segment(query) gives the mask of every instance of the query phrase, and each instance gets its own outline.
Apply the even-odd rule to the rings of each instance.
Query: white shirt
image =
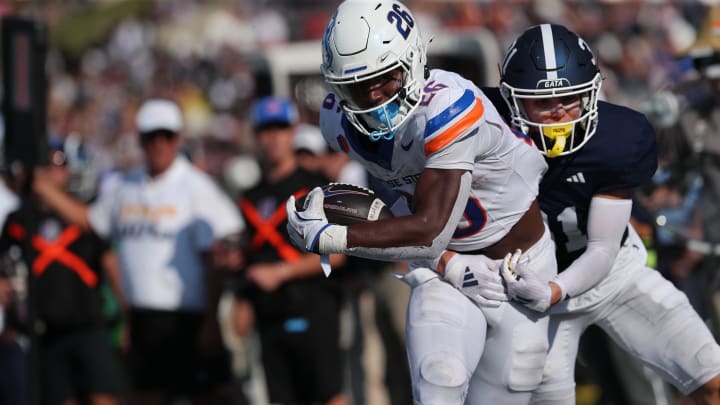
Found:
[[[121,183],[90,206],[89,213],[90,224],[96,233],[115,242],[120,262],[123,287],[131,306],[159,310],[181,310],[200,311],[205,307],[205,275],[200,252],[208,250],[216,239],[242,231],[245,225],[235,204],[213,181],[208,175],[195,168],[183,157],[177,157],[167,171],[152,179],[145,174],[125,177]]]
[[[385,182],[387,186],[405,197],[407,206],[392,209],[397,216],[409,212],[417,181],[424,169],[428,168],[468,170],[472,173],[472,187],[468,201],[458,201],[458,204],[466,204],[464,213],[456,228],[448,248],[467,251],[488,247],[503,238],[527,210],[538,194],[541,176],[548,169],[545,161],[530,139],[515,135],[505,123],[484,93],[471,82],[452,72],[434,69],[425,83],[422,101],[412,115],[396,132],[391,145],[381,146],[379,154],[365,151],[353,138],[362,135],[355,131],[336,104],[326,103],[320,114],[320,122],[323,135],[332,149],[344,152],[364,166],[370,174]],[[326,100],[334,100],[331,94]]]

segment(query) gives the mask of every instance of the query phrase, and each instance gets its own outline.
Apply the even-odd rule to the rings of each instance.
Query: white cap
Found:
[[[181,112],[177,104],[169,100],[157,99],[151,99],[142,104],[136,116],[136,123],[138,131],[141,133],[151,132],[157,130],[167,130],[177,133],[182,129],[183,121]]]
[[[328,148],[325,140],[322,135],[321,130],[316,126],[305,124],[300,124],[297,130],[293,142],[293,148],[295,151],[304,150],[308,151],[316,155],[318,155],[326,153]]]

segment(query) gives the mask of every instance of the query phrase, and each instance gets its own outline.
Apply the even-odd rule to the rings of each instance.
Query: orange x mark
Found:
[[[298,261],[302,254],[285,240],[277,230],[277,226],[283,222],[286,218],[285,204],[280,204],[270,218],[265,220],[254,205],[248,199],[243,199],[239,205],[245,217],[256,230],[250,246],[252,250],[257,250],[266,242],[273,246],[277,251],[281,258],[289,262]],[[307,190],[303,189],[294,194],[296,198],[307,193]]]
[[[53,261],[58,261],[76,273],[84,283],[90,287],[95,287],[98,283],[98,277],[88,266],[84,261],[73,253],[67,250],[67,247],[81,236],[82,232],[77,226],[70,225],[58,237],[54,242],[50,242],[35,234],[32,239],[32,244],[39,254],[33,262],[32,267],[33,274],[39,277]]]

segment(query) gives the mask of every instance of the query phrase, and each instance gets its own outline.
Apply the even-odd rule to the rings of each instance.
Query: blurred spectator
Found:
[[[37,347],[31,347],[39,361],[32,364],[38,367],[31,372],[39,376],[33,399],[42,404],[68,404],[87,403],[95,405],[110,405],[119,403],[121,380],[119,364],[114,356],[102,311],[103,303],[101,288],[104,279],[110,282],[117,296],[121,294],[117,260],[108,243],[74,225],[65,223],[60,216],[46,205],[27,198],[18,210],[9,215],[0,240],[0,251],[6,252],[12,244],[21,248],[31,270],[30,280],[32,291],[31,303],[35,306],[30,326],[37,335]],[[60,189],[68,189],[71,178],[68,159],[62,144],[54,144],[50,150],[48,180]]]
[[[24,290],[24,286],[19,287],[17,283],[27,279],[26,271],[21,273],[17,268],[11,268],[9,259],[3,261],[0,270],[0,375],[4,376],[0,380],[0,405],[30,405],[30,370],[28,358],[28,344],[27,329],[24,327],[27,319],[22,312],[26,308],[22,305]],[[20,260],[20,254],[17,248],[14,252],[16,260]]]
[[[13,189],[8,185],[12,185],[12,181],[4,169],[4,164],[0,162],[0,228],[3,224],[8,214],[16,209],[19,203],[19,199]],[[2,153],[2,149],[0,149],[0,153]]]
[[[328,147],[318,127],[312,125],[300,123],[297,128],[292,145],[298,165],[309,172],[321,173],[323,170],[325,153],[328,153]]]
[[[210,251],[222,238],[234,236],[243,230],[244,224],[232,202],[207,175],[194,168],[179,152],[184,119],[177,105],[169,100],[152,99],[143,104],[135,117],[146,162],[146,171],[140,175],[128,175],[111,191],[89,206],[74,200],[51,182],[48,170],[36,170],[33,187],[37,194],[69,222],[108,238],[115,243],[121,263],[123,289],[128,299],[130,331],[130,367],[137,404],[167,404],[182,396],[197,400],[210,400],[218,386],[229,378],[228,360],[221,342],[217,321],[217,301],[219,297],[222,273],[210,264]],[[238,265],[238,257],[230,264],[223,249],[213,249],[218,263]]]
[[[235,329],[240,336],[246,336],[252,327],[252,319],[260,338],[261,356],[270,403],[287,404],[313,404],[318,403],[340,405],[348,403],[343,391],[344,374],[342,356],[339,344],[341,293],[333,279],[326,280],[322,274],[318,255],[302,253],[292,246],[287,236],[285,203],[290,195],[298,197],[327,182],[323,177],[300,168],[293,152],[293,140],[296,134],[298,117],[295,105],[285,98],[266,97],[256,101],[252,108],[252,122],[259,146],[263,177],[259,184],[246,192],[240,202],[241,209],[248,222],[250,242],[246,254],[248,265],[239,276],[236,284]],[[331,262],[334,268],[340,266],[345,256],[332,255]]]
[[[395,268],[394,264],[350,256],[347,260],[343,271],[333,275],[341,281],[350,308],[353,334],[348,350],[352,400],[354,404],[408,404],[412,402],[410,390],[410,378],[405,359],[401,356],[404,352],[403,325],[398,325],[393,318],[393,304],[397,303],[404,308],[408,299],[407,289],[397,289],[397,280],[388,273]],[[347,183],[369,188],[367,171],[360,163],[349,158],[348,154],[330,150],[318,127],[300,123],[293,142],[293,148],[299,165],[309,171],[323,174],[330,182]]]

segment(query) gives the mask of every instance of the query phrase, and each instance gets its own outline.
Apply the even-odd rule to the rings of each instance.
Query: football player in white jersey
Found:
[[[415,404],[527,404],[541,379],[548,345],[546,317],[508,300],[497,271],[504,254],[524,245],[530,251],[531,261],[549,282],[556,273],[553,243],[544,224],[536,200],[538,185],[547,165],[527,137],[514,135],[482,92],[469,81],[452,72],[426,69],[426,45],[408,8],[397,1],[348,0],[341,4],[331,19],[324,34],[322,72],[333,91],[323,101],[320,122],[323,135],[332,149],[348,154],[401,197],[393,206],[394,218],[348,226],[329,224],[322,210],[323,192],[318,187],[309,194],[303,211],[297,211],[293,197],[288,200],[288,232],[298,246],[320,254],[341,253],[382,260],[409,260],[411,270],[404,278],[412,288],[407,311],[407,347]],[[534,303],[539,309],[549,305],[549,296]],[[469,301],[458,289],[472,297]]]
[[[647,253],[638,235],[628,223],[632,205],[632,190],[650,180],[657,167],[657,152],[654,130],[643,115],[627,108],[597,100],[602,78],[595,58],[586,42],[562,25],[544,24],[528,28],[508,49],[502,65],[500,89],[485,89],[488,95],[518,133],[529,135],[547,158],[549,168],[541,183],[539,201],[555,240],[560,274],[550,283],[535,279],[531,265],[515,267],[515,274],[507,276],[509,294],[528,301],[551,295],[551,346],[542,384],[532,398],[535,404],[575,404],[574,367],[580,336],[589,325],[597,324],[622,347],[700,404],[720,404],[720,347],[684,295],[657,271],[646,267]],[[522,260],[522,256],[514,255],[511,260]]]

